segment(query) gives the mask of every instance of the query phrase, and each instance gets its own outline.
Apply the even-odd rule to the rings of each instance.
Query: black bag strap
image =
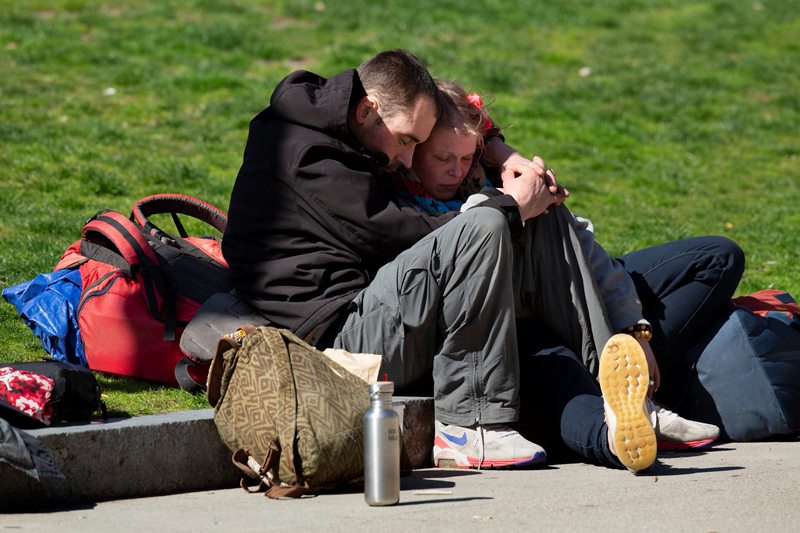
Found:
[[[218,208],[207,202],[190,196],[177,194],[157,194],[140,199],[134,204],[132,212],[131,219],[143,227],[148,234],[168,244],[174,244],[174,240],[167,234],[150,221],[149,217],[158,214],[170,214],[181,237],[186,238],[188,235],[176,214],[185,214],[208,224],[222,233],[224,233],[227,223],[227,215]]]
[[[203,302],[214,293],[231,289],[227,267],[185,239],[188,235],[177,216],[180,213],[204,222],[223,234],[227,224],[227,215],[214,205],[191,196],[176,194],[154,194],[136,201],[132,209],[131,218],[153,242],[152,246],[165,269],[164,278],[171,290],[183,294],[196,301]],[[157,227],[148,217],[158,214],[170,214],[181,237],[177,239]],[[174,319],[175,313],[171,311],[168,315],[166,340],[174,340],[177,324]],[[177,369],[183,375],[185,369]]]
[[[203,365],[199,364],[187,356],[183,356],[176,364],[174,371],[174,375],[180,388],[194,394],[201,392],[206,387],[200,378],[193,375],[193,368],[196,374],[200,373],[201,368],[207,368],[207,364]]]
[[[160,260],[164,279],[178,292],[200,303],[204,302],[217,292],[229,292],[232,288],[227,265],[222,262],[221,258],[213,256],[196,244],[199,239],[194,242],[189,239],[173,239],[173,243],[166,243],[148,235],[151,246]]]

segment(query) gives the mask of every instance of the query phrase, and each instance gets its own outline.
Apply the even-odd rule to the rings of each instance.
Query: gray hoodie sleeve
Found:
[[[594,273],[599,290],[608,312],[611,324],[615,331],[620,331],[624,328],[642,322],[647,323],[643,318],[641,302],[637,294],[632,280],[621,264],[613,258],[595,241],[593,224],[587,219],[575,216],[576,224],[582,249]]]
[[[589,267],[594,274],[600,295],[606,307],[613,331],[620,331],[626,327],[640,323],[648,323],[643,317],[641,303],[632,280],[621,264],[609,255],[594,238],[594,228],[590,220],[573,215],[576,222],[575,226],[583,254],[589,264]],[[491,193],[485,189],[480,193],[471,195],[461,208],[461,212],[486,203]]]

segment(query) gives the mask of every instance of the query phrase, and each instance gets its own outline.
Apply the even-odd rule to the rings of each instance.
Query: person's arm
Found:
[[[621,332],[630,326],[634,326],[638,324],[650,324],[643,318],[642,305],[631,277],[620,263],[609,255],[595,239],[593,225],[589,220],[575,216],[577,232],[583,252],[595,277],[601,297],[609,314],[612,327],[616,332]],[[648,341],[641,338],[638,340],[645,353],[654,383],[653,392],[660,386],[660,374],[654,354]]]
[[[506,210],[512,206],[516,208],[521,221],[528,220],[547,212],[548,208],[553,204],[553,196],[547,189],[546,183],[540,176],[533,172],[526,172],[517,176],[509,178],[505,181],[503,187],[488,186],[478,193],[468,197],[465,203],[461,208],[462,212],[473,207],[486,204],[493,206],[502,205],[502,209]]]
[[[328,219],[324,226],[338,239],[348,243],[361,257],[385,261],[387,254],[396,254],[408,248],[424,236],[453,218],[457,212],[432,215],[395,203],[389,176],[373,176],[367,168],[355,168],[346,161],[335,158],[325,159],[316,154],[306,154],[306,164],[301,163],[295,185],[298,207],[311,214]],[[326,147],[322,146],[311,149],[323,151]]]
[[[547,168],[545,162],[538,156],[528,159],[521,155],[516,149],[505,143],[500,136],[493,136],[486,140],[481,161],[488,166],[500,169],[504,187],[507,179],[527,174],[534,174],[544,179],[548,189],[553,198],[551,204],[560,205],[569,195],[569,191],[557,183],[555,172]]]

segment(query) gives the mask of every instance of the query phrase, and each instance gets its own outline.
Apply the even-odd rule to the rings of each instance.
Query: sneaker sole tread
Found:
[[[613,336],[607,343],[600,360],[599,379],[603,396],[613,412],[616,419],[616,428],[612,437],[617,457],[629,471],[637,472],[650,467],[656,459],[657,451],[657,443],[654,429],[643,408],[649,385],[649,374],[646,358],[638,342],[633,337],[623,334]]]

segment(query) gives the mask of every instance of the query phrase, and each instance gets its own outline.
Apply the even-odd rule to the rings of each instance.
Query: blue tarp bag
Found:
[[[731,312],[712,332],[708,342],[699,346],[699,356],[695,353],[696,363],[684,403],[679,409],[682,414],[690,418],[719,425],[724,437],[736,441],[750,441],[774,438],[792,438],[800,434],[800,308],[789,293],[771,289],[734,299]]]
[[[41,341],[45,350],[56,360],[88,367],[78,327],[77,309],[82,287],[81,275],[79,269],[63,269],[53,272],[41,274],[29,281],[2,290],[2,296],[15,307],[20,317]]]

